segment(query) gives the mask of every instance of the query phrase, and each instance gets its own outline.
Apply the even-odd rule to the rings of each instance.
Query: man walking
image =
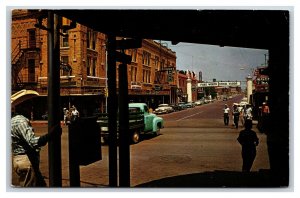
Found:
[[[238,141],[242,146],[242,154],[243,162],[242,171],[245,172],[250,172],[252,165],[256,156],[256,146],[258,146],[259,142],[259,140],[256,134],[252,129],[251,131],[252,125],[252,120],[246,120],[245,123],[245,129],[241,131],[237,139]]]
[[[229,112],[230,110],[228,106],[227,105],[226,103],[225,106],[223,110],[224,116],[224,122],[225,126],[228,126],[229,122]]]
[[[239,120],[240,114],[239,109],[238,109],[236,104],[234,104],[233,109],[233,114],[234,124],[237,129],[238,127]]]
[[[71,114],[71,118],[72,122],[76,121],[79,117],[79,112],[75,106],[73,104]]]

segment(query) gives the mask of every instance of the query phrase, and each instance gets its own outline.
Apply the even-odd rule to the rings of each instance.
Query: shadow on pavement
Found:
[[[156,180],[146,183],[135,186],[136,187],[166,187],[170,188],[174,187],[176,188],[181,187],[185,188],[198,187],[227,187],[242,188],[246,187],[253,188],[276,187],[272,185],[270,177],[269,170],[261,170],[257,172],[244,173],[242,172],[231,171],[215,170],[217,171],[209,172],[199,173],[184,175],[165,178],[158,180]]]

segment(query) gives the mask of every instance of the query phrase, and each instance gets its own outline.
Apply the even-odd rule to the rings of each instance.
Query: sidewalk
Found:
[[[30,122],[33,127],[36,126],[43,126],[48,125],[48,120],[32,120],[34,121],[30,121]],[[61,125],[64,125],[64,123],[65,122],[61,121]]]

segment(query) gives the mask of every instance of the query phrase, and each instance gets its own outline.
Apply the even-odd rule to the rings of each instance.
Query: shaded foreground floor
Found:
[[[133,188],[148,188],[146,189],[155,188],[275,188],[280,186],[273,185],[269,170],[262,169],[254,172],[246,173],[235,171],[226,171],[222,170],[208,171],[207,172],[190,174],[164,178],[133,186]],[[100,188],[104,189],[109,188],[109,186],[105,186],[91,182],[81,181],[81,188],[87,188],[91,187],[96,188]],[[69,182],[69,180],[63,180],[63,183]],[[45,178],[47,182],[49,178]]]
[[[257,188],[274,187],[271,182],[270,176],[268,170],[260,170],[256,172],[245,173],[241,172],[231,171],[216,170],[216,171],[200,173],[190,174],[184,175],[165,178],[138,185],[137,187],[154,187],[178,188],[209,187],[239,187],[239,188],[248,187]]]

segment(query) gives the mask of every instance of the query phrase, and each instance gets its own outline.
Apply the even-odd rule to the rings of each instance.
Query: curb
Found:
[[[48,121],[46,120],[36,120],[34,121],[30,121],[31,125],[34,126],[43,126],[48,125]],[[62,121],[60,123],[62,127],[64,124],[64,122]]]

